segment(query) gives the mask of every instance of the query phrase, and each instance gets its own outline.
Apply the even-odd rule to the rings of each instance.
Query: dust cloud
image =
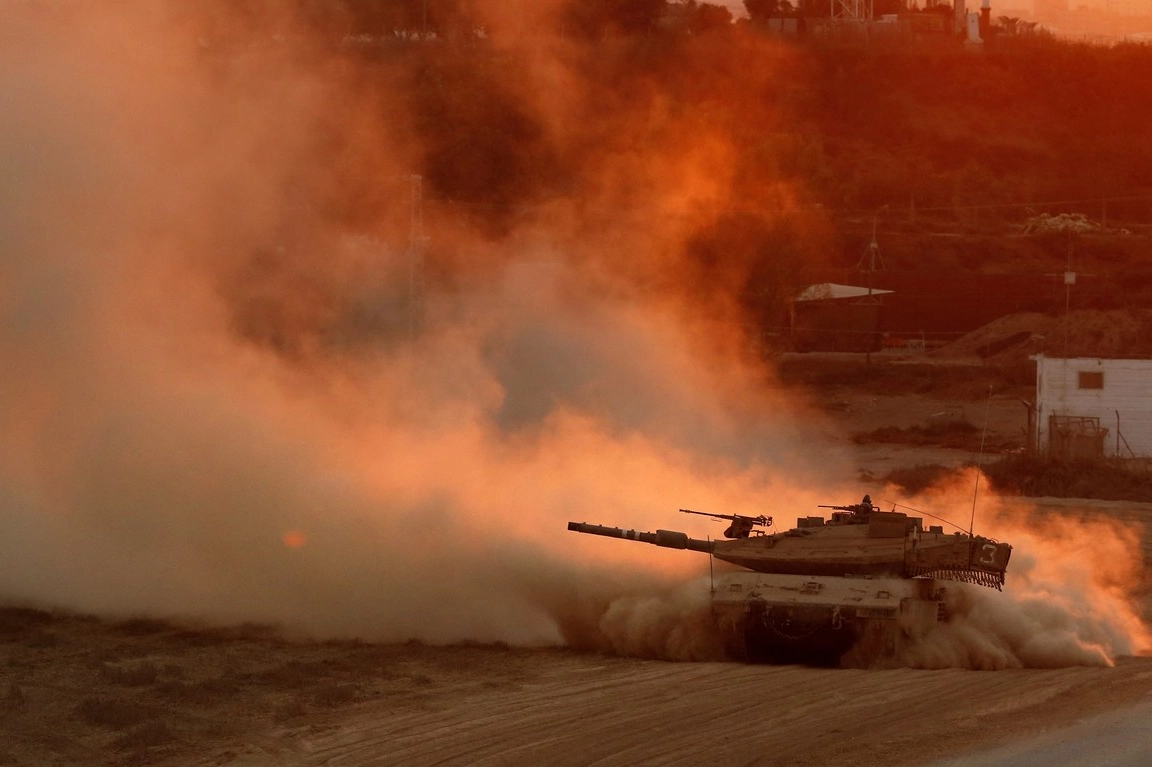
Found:
[[[949,585],[947,597],[953,616],[907,652],[904,662],[915,667],[934,668],[955,667],[981,669],[1022,668],[1052,668],[1079,665],[1112,666],[1118,656],[1143,655],[1152,651],[1152,633],[1144,621],[1147,582],[1142,546],[1143,526],[1071,509],[1053,510],[984,493],[978,496],[974,532],[1014,545],[1003,592],[962,584]],[[941,516],[959,523],[973,515],[974,469],[967,469],[910,504],[946,512]]]
[[[803,447],[807,406],[772,392],[768,372],[748,360],[739,309],[716,298],[677,254],[710,205],[724,205],[727,162],[722,137],[702,135],[684,152],[665,142],[679,127],[667,114],[646,155],[588,152],[582,199],[541,202],[520,216],[480,227],[460,213],[426,214],[430,272],[418,324],[408,321],[410,181],[432,151],[401,91],[415,74],[402,64],[372,67],[309,40],[277,3],[252,4],[242,20],[222,2],[193,11],[171,3],[11,4],[0,52],[0,251],[0,419],[0,598],[107,614],[266,622],[305,632],[389,640],[559,642],[671,657],[714,657],[707,635],[692,631],[702,591],[690,586],[708,564],[692,556],[571,535],[563,526],[570,518],[633,527],[666,525],[679,505],[759,515],[779,497],[817,502],[795,488],[838,459]],[[508,82],[508,96],[562,142],[566,121],[592,87],[564,57],[534,50],[523,93]]]
[[[558,3],[476,3],[493,34],[489,44],[525,66],[473,98],[471,62],[444,50],[436,75],[402,46],[374,59],[313,38],[282,2],[248,3],[244,14],[224,1],[203,3],[13,3],[0,8],[0,253],[0,599],[109,614],[266,622],[321,636],[568,644],[686,660],[717,657],[699,556],[566,533],[568,519],[637,528],[678,527],[702,538],[713,529],[671,517],[677,507],[770,515],[778,498],[803,509],[856,489],[829,487],[828,476],[848,476],[849,461],[810,438],[819,414],[773,388],[770,372],[749,357],[742,310],[729,298],[750,276],[738,243],[716,238],[739,177],[728,136],[700,110],[678,113],[654,77],[610,93],[611,69],[594,67],[569,40],[517,31],[557,16]],[[1017,546],[1005,595],[956,589],[960,618],[924,643],[910,665],[993,667],[1102,663],[1149,645],[1129,600],[1131,531],[1054,525],[1039,536],[1018,514],[1003,512],[988,527]],[[424,176],[427,268],[419,314],[411,305],[412,175]],[[486,157],[471,147],[495,102],[507,117],[517,151]],[[780,79],[788,56],[761,50],[766,72],[751,69],[737,39],[730,54],[744,78]],[[805,192],[767,179],[742,180],[742,190],[781,203],[803,201]],[[445,72],[460,79],[452,132],[433,97]],[[524,163],[553,163],[569,195],[534,188]],[[490,193],[479,206],[436,197],[445,175],[463,168],[455,189]],[[761,98],[744,118],[769,125],[771,105]],[[820,221],[808,221],[800,239],[821,247]],[[505,177],[523,180],[518,194],[493,191]],[[718,78],[709,98],[737,104]],[[1085,538],[1094,542],[1093,568],[1081,564]]]

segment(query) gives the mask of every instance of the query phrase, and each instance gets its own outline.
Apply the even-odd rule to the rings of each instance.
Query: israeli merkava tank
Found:
[[[945,596],[949,582],[961,582],[1002,589],[1012,546],[986,537],[961,532],[947,533],[938,524],[924,528],[922,518],[895,511],[880,511],[866,495],[860,504],[823,506],[832,510],[830,520],[820,516],[799,517],[796,528],[773,532],[773,518],[717,514],[681,509],[682,513],[699,514],[729,521],[723,540],[699,540],[677,531],[643,532],[570,521],[567,530],[700,552],[741,569],[713,573],[711,609],[729,656],[736,660],[851,665],[875,665],[896,658],[901,649],[950,617]]]

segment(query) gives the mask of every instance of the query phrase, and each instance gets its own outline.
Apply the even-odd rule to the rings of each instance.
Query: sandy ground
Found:
[[[444,647],[288,640],[260,627],[198,628],[144,620],[118,622],[11,607],[0,610],[0,765],[630,765],[634,764],[801,765],[924,765],[1139,764],[1152,749],[1152,735],[1144,724],[1152,710],[1152,658],[1120,658],[1113,668],[1079,667],[1047,670],[943,671],[826,669],[648,661],[561,650],[472,645]],[[977,422],[987,411],[991,430],[1007,435],[1024,425],[1026,411],[1012,395],[979,404],[918,396],[887,397],[843,391],[828,399],[828,409],[848,433],[954,416]],[[862,445],[857,468],[862,476],[882,474],[899,464],[971,460],[969,452]],[[1127,504],[1099,504],[1096,513],[1141,520],[1148,509]]]
[[[963,756],[946,764],[999,764],[984,751],[1051,747],[1085,755],[1069,746],[1108,730],[1149,745],[1145,723],[1152,686],[1152,658],[1121,658],[1115,667],[993,671],[850,670],[645,661],[558,650],[531,650],[492,646],[382,646],[348,643],[292,643],[248,629],[200,631],[138,621],[118,624],[11,609],[3,613],[4,699],[0,706],[0,764],[327,765],[614,765],[645,764],[924,765]],[[1100,714],[1107,726],[1076,732],[1083,721]],[[1051,765],[1105,762],[1046,759]]]

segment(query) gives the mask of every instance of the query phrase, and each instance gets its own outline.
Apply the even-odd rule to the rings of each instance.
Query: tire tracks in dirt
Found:
[[[597,658],[574,656],[559,659],[558,668],[512,690],[475,690],[455,698],[449,686],[417,710],[400,711],[370,704],[345,712],[332,729],[312,734],[283,733],[283,750],[268,752],[268,739],[262,739],[263,763],[252,750],[229,765],[290,764],[307,767],[476,765],[482,767],[537,764],[618,767],[625,765],[737,764],[810,765],[921,765],[979,748],[989,748],[1072,724],[1087,716],[1138,702],[1152,693],[1152,658],[1122,659],[1116,668],[1079,668],[985,672],[896,670],[875,671],[636,661],[601,664]]]

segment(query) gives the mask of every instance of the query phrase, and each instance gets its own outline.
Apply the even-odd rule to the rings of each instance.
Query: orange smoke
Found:
[[[307,536],[304,532],[297,530],[288,530],[281,537],[282,542],[286,547],[294,549],[302,548],[307,545],[308,541]]]
[[[454,48],[389,49],[389,56],[360,56],[304,34],[298,19],[270,0],[239,17],[220,4],[129,3],[61,11],[50,18],[7,7],[25,31],[0,49],[0,85],[13,103],[0,117],[0,149],[11,162],[1,184],[0,351],[7,363],[0,389],[0,500],[1,594],[82,610],[266,621],[314,632],[394,639],[556,642],[581,636],[626,651],[706,658],[708,642],[684,627],[700,616],[698,597],[675,589],[707,568],[706,559],[583,539],[564,530],[570,518],[634,527],[661,527],[681,505],[749,514],[770,513],[778,497],[815,504],[792,485],[815,482],[838,457],[804,441],[813,412],[764,386],[769,375],[749,354],[733,289],[746,283],[757,243],[743,243],[721,261],[690,253],[684,242],[738,196],[728,107],[703,115],[674,105],[705,85],[689,76],[672,99],[651,72],[617,84],[610,56],[509,38],[498,43],[525,66],[524,78],[492,78]],[[408,323],[411,174],[425,177],[427,250],[423,323]],[[518,156],[485,153],[486,119],[494,113],[518,131],[533,162],[554,160],[564,184],[538,190]],[[445,71],[484,91],[465,108],[443,113],[470,90],[436,79]],[[452,182],[476,192],[482,204],[455,206]],[[494,188],[511,175],[524,185]]]
[[[788,288],[767,278],[817,259],[827,236],[819,214],[800,215],[786,232],[764,211],[806,206],[807,192],[779,178],[750,177],[740,162],[742,142],[765,141],[798,61],[784,49],[739,35],[719,47],[692,39],[624,68],[638,52],[616,42],[590,48],[533,35],[497,34],[483,60],[450,48],[381,47],[360,55],[305,34],[300,20],[271,0],[238,17],[222,4],[124,3],[27,19],[0,49],[0,91],[12,96],[0,119],[5,175],[0,180],[0,352],[7,365],[0,383],[1,594],[79,609],[274,622],[309,631],[384,639],[558,641],[663,657],[714,658],[715,640],[706,625],[705,557],[566,533],[567,520],[716,535],[704,520],[675,519],[678,506],[789,519],[854,491],[837,487],[851,463],[820,437],[822,418],[803,402],[773,390],[770,372],[749,353],[740,294]],[[960,618],[923,647],[916,665],[993,666],[1105,661],[1149,646],[1132,607],[1131,531],[1033,523],[1005,510],[977,525],[1017,545],[1005,595],[958,593]],[[408,322],[411,174],[423,175],[426,252],[422,322]],[[536,20],[548,20],[555,5],[524,3]],[[766,252],[765,242],[794,242],[792,252]]]
[[[910,652],[906,662],[916,667],[1037,668],[1077,665],[1112,665],[1116,657],[1152,652],[1152,632],[1144,621],[1146,586],[1143,546],[1144,528],[1141,524],[1117,520],[1091,510],[1091,502],[1048,507],[1037,501],[1015,500],[982,493],[975,519],[975,532],[1012,543],[1013,552],[1003,593],[967,586],[949,587],[954,617]],[[973,473],[969,469],[910,505],[945,512],[940,515],[955,521],[966,521],[972,512]]]

